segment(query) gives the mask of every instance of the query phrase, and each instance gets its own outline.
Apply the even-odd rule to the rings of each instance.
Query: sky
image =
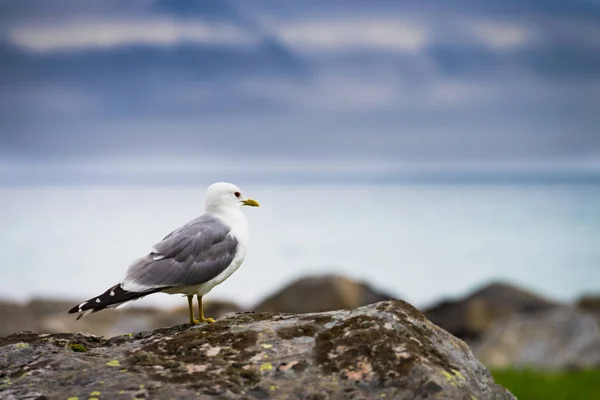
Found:
[[[325,177],[340,179],[435,175],[584,176],[600,177],[600,3],[591,0],[417,1],[305,1],[57,0],[0,0],[0,184],[159,183],[190,183],[200,177],[298,180]]]

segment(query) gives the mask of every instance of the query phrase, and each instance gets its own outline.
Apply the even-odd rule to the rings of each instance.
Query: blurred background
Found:
[[[89,325],[74,325],[67,308],[105,290],[121,278],[128,264],[181,224],[202,213],[205,187],[215,181],[232,181],[263,207],[245,210],[251,227],[251,250],[242,268],[207,297],[229,309],[265,309],[265,299],[291,283],[359,288],[340,290],[342,302],[320,307],[355,306],[370,299],[401,298],[426,311],[462,304],[473,296],[499,300],[503,316],[516,291],[539,306],[514,306],[517,311],[576,304],[594,304],[600,285],[600,5],[591,1],[456,1],[449,3],[414,1],[276,1],[33,0],[0,2],[0,250],[2,257],[0,291],[6,310],[38,304],[34,314],[48,316],[49,299],[64,300],[47,323],[33,330],[82,330],[111,335],[155,324],[92,326],[103,318],[117,318],[115,310],[90,317]],[[139,301],[137,307],[168,309],[187,305],[183,298],[158,294]],[[495,314],[480,303],[468,314],[484,327]],[[306,311],[303,291],[289,302],[294,311]],[[34,317],[9,326],[5,317],[1,333],[19,330]],[[453,330],[468,337],[480,329],[471,327]]]

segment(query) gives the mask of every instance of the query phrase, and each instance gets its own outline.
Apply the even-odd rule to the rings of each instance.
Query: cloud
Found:
[[[200,20],[187,20],[162,17],[154,17],[142,19],[77,19],[73,21],[59,21],[38,25],[24,24],[9,29],[8,36],[10,41],[16,45],[35,52],[44,52],[62,50],[74,50],[92,48],[106,49],[110,48],[135,45],[170,46],[183,43],[208,44],[226,46],[232,45],[247,46],[255,44],[255,39],[246,32],[233,25],[220,22],[208,22]]]
[[[307,51],[341,51],[361,49],[366,50],[382,50],[404,52],[411,52],[418,51],[428,43],[428,33],[425,26],[399,19],[367,18],[353,18],[312,21],[299,21],[277,25],[272,28],[283,41],[292,47]]]
[[[480,41],[487,46],[497,50],[514,50],[525,46],[531,44],[535,37],[533,30],[527,25],[508,22],[488,21],[472,21],[466,24],[466,28]]]
[[[15,165],[57,166],[53,173],[59,175],[77,169],[83,173],[156,173],[183,174],[226,165],[252,165],[259,173],[278,170],[295,173],[303,169],[360,171],[375,161],[386,166],[404,162],[423,169],[471,160],[481,166],[496,162],[523,167],[528,159],[549,163],[566,157],[575,160],[598,155],[600,144],[597,134],[600,78],[599,25],[578,3],[544,5],[530,1],[509,0],[501,5],[461,0],[450,4],[335,1],[325,2],[196,2],[156,0],[77,2],[58,0],[59,9],[42,2],[12,3],[11,19],[0,9],[1,34],[7,34],[0,41],[0,104],[0,147]]]

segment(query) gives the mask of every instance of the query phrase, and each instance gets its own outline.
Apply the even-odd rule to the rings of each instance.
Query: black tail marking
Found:
[[[113,307],[125,302],[131,301],[150,294],[158,292],[165,288],[157,288],[142,292],[132,292],[124,290],[120,283],[110,288],[100,295],[92,298],[72,308],[68,312],[69,314],[78,313],[82,313],[89,310],[93,313],[100,311],[108,307]],[[78,318],[79,319],[85,314],[81,314]]]

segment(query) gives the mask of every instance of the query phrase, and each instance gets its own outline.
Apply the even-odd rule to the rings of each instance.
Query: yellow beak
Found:
[[[247,206],[258,207],[259,207],[259,203],[256,201],[252,199],[248,199],[243,201],[243,204]]]

